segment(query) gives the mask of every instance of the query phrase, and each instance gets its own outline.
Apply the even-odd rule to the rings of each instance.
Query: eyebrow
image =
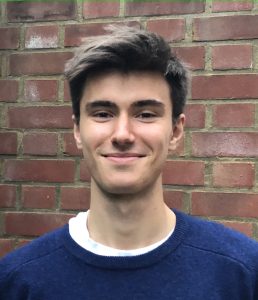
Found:
[[[106,100],[96,100],[91,102],[90,102],[86,104],[86,108],[85,106],[86,111],[90,111],[92,109],[102,107],[114,109],[117,109],[117,105],[114,103],[110,101]]]
[[[85,106],[86,111],[89,111],[95,108],[101,108],[99,107],[114,109],[118,109],[118,105],[113,102],[108,100],[96,100],[86,104],[86,108]],[[162,108],[164,108],[164,104],[161,102],[155,99],[146,99],[142,100],[139,100],[133,103],[132,102],[132,107],[136,108],[140,108],[148,106],[152,106]]]
[[[135,102],[132,106],[137,107],[141,107],[139,108],[143,107],[148,106],[160,107],[160,108],[164,107],[164,104],[161,102],[155,99],[146,99],[144,100],[140,100]]]

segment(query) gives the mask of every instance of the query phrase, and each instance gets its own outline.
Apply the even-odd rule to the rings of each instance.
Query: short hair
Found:
[[[105,29],[110,34],[88,38],[86,43],[79,47],[73,58],[68,61],[65,67],[65,74],[69,83],[73,112],[77,126],[80,120],[80,103],[85,86],[85,84],[87,89],[87,79],[90,75],[112,71],[118,71],[124,73],[136,71],[154,71],[162,74],[169,85],[173,111],[172,119],[174,123],[182,112],[185,106],[188,90],[188,73],[187,69],[181,61],[172,52],[169,45],[160,35],[141,29],[124,26],[121,27],[109,25]]]

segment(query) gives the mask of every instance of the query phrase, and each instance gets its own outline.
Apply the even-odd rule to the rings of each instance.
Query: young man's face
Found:
[[[88,78],[80,106],[80,125],[73,128],[77,147],[82,149],[92,178],[100,189],[105,192],[117,194],[127,194],[140,192],[156,183],[159,178],[169,150],[175,147],[182,134],[183,129],[184,115],[180,117],[176,126],[172,126],[172,109],[169,86],[160,74],[149,72],[132,72],[128,74],[113,72]]]

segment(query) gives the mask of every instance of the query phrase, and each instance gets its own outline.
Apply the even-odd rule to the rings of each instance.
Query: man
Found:
[[[96,37],[80,48],[74,58],[67,64],[66,73],[70,86],[73,105],[74,135],[77,147],[82,150],[92,177],[91,184],[91,202],[89,211],[80,213],[65,226],[34,241],[28,245],[6,256],[0,264],[0,298],[4,300],[21,299],[159,299],[207,299],[240,300],[258,299],[258,243],[221,225],[191,217],[177,211],[170,210],[163,201],[161,173],[169,151],[175,150],[182,135],[185,118],[183,110],[187,93],[187,72],[178,59],[171,54],[169,46],[161,37],[147,31],[126,28],[113,28],[108,36]]]

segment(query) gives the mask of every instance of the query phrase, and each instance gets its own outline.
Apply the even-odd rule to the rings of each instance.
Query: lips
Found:
[[[145,157],[145,155],[137,153],[108,153],[108,154],[101,155],[106,158],[110,161],[117,163],[127,163],[132,162],[141,158]]]

